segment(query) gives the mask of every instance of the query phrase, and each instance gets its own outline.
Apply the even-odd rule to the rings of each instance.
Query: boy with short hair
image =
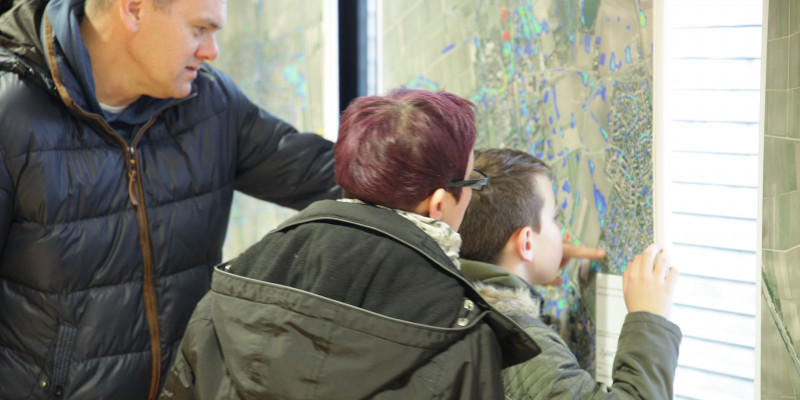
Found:
[[[508,149],[493,149],[476,152],[475,167],[490,178],[490,182],[482,191],[474,193],[459,231],[462,237],[462,272],[475,282],[481,293],[493,306],[519,323],[542,349],[542,354],[518,365],[505,369],[503,373],[506,397],[510,399],[588,399],[627,398],[672,399],[672,388],[681,334],[679,327],[668,320],[678,271],[669,267],[668,255],[655,244],[648,247],[642,255],[636,256],[623,275],[624,294],[628,311],[620,336],[613,372],[614,384],[610,387],[597,383],[587,371],[581,370],[575,357],[558,334],[539,319],[541,299],[531,285],[546,285],[555,280],[562,264],[562,239],[560,226],[556,218],[556,206],[549,167],[539,159],[525,152]]]

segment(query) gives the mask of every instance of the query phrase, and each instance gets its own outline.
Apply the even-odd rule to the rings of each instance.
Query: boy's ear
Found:
[[[526,262],[532,262],[534,255],[533,229],[529,226],[525,226],[525,227],[518,229],[512,236],[515,241],[515,251],[520,259]]]

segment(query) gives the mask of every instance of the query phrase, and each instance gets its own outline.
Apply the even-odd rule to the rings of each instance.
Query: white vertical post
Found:
[[[324,44],[323,67],[323,133],[325,138],[335,141],[338,135],[339,115],[339,60],[338,1],[324,0],[323,5],[322,17],[323,19],[323,36]]]
[[[755,357],[754,364],[755,368],[754,383],[754,400],[761,400],[761,356],[762,344],[761,332],[762,310],[763,284],[762,280],[763,258],[762,247],[763,217],[764,145],[765,129],[764,131],[766,88],[766,70],[765,65],[767,60],[768,38],[769,0],[763,0],[762,23],[762,37],[760,83],[758,158],[757,211],[756,259],[757,265],[755,269],[756,308],[755,319]]]

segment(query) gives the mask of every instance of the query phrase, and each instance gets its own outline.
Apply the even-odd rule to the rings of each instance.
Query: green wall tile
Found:
[[[794,34],[789,37],[789,68],[788,72],[789,84],[789,88],[800,88],[800,34]]]
[[[767,44],[766,83],[766,89],[788,89],[788,62],[789,56],[788,52],[789,38],[769,40]]]
[[[800,89],[791,89],[788,96],[788,136],[796,139],[800,139]]]
[[[774,231],[773,249],[780,250],[788,250],[800,245],[800,191],[796,191],[786,194],[775,196],[773,221],[772,224],[777,227]]]
[[[783,256],[782,263],[788,274],[788,284],[791,290],[790,297],[782,297],[796,301],[800,301],[800,246],[796,246],[790,250],[786,251]],[[800,325],[796,325],[797,331],[793,331],[792,333],[797,336],[796,344],[800,345]],[[796,319],[795,324],[800,324],[800,315]]]
[[[769,310],[767,303],[762,296],[761,341],[761,387],[762,399],[771,396],[778,398],[795,392],[793,382],[799,379],[792,375],[797,375],[790,359],[786,347]]]
[[[788,36],[790,33],[790,2],[794,2],[791,0],[769,0],[768,21],[768,39],[778,38]]]
[[[792,34],[800,32],[800,1],[790,1],[790,17],[789,15],[790,34]]]
[[[765,121],[765,134],[775,136],[788,136],[788,111],[789,103],[787,100],[790,92],[786,90],[766,90]]]
[[[777,239],[777,234],[778,226],[775,220],[775,196],[764,196],[762,203],[762,249],[776,249]]]
[[[797,142],[792,140],[767,136],[764,139],[764,155],[763,159],[764,165],[763,194],[765,197],[783,194],[798,190],[797,169]]]

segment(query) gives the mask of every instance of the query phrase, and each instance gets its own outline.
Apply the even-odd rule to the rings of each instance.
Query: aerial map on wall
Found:
[[[291,0],[227,0],[227,26],[216,34],[221,55],[212,64],[232,76],[252,101],[302,131],[316,132],[323,127],[322,97],[323,57],[322,0],[305,0],[300,2]],[[226,241],[223,250],[224,260],[236,256],[293,213],[294,211],[264,202],[236,192],[234,198]]]
[[[476,148],[509,147],[526,151],[546,161],[554,169],[554,186],[565,236],[578,243],[608,250],[608,259],[586,266],[570,265],[563,274],[563,285],[539,288],[547,300],[547,312],[561,321],[562,333],[584,368],[594,371],[593,296],[589,282],[594,271],[621,274],[630,260],[653,241],[652,106],[653,64],[653,4],[651,0],[550,0],[502,1],[456,0],[402,2],[381,0],[379,11],[379,85],[381,93],[398,86],[447,90],[472,100],[476,104],[479,136]]]

